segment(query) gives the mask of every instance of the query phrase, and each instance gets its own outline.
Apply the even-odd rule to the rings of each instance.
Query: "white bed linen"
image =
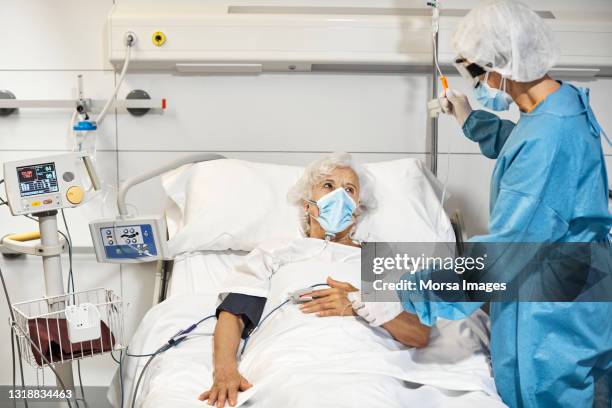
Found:
[[[206,251],[186,253],[179,256],[175,260],[170,281],[168,287],[167,298],[179,295],[190,295],[199,294],[212,296],[216,296],[226,276],[233,270],[234,266],[249,253],[244,251],[228,251]]]
[[[482,314],[463,322],[447,322],[433,330],[430,346],[420,350],[406,350],[388,336],[382,329],[374,330],[354,318],[319,318],[304,315],[293,306],[288,305],[271,317],[251,341],[240,365],[241,372],[257,386],[241,396],[241,401],[251,398],[250,406],[274,407],[279,406],[360,406],[385,407],[417,405],[422,406],[501,406],[483,352],[473,352],[474,339],[469,325],[482,326]],[[217,288],[228,269],[243,256],[232,253],[189,254],[175,263],[170,298],[150,311],[142,322],[130,345],[130,352],[140,354],[152,352],[180,329],[213,312],[217,301]],[[194,332],[195,337],[156,358],[144,378],[139,401],[145,407],[204,406],[195,398],[211,384],[212,353],[211,336],[215,321],[205,323]],[[129,358],[123,366],[124,406],[129,406],[134,381],[147,358]],[[109,392],[109,398],[116,407],[120,388],[117,379]],[[330,395],[322,405],[320,395]]]
[[[241,396],[240,402],[250,399],[252,407],[307,407],[318,406],[341,407],[402,407],[411,405],[438,407],[504,407],[498,398],[483,355],[478,353],[455,364],[418,363],[419,350],[407,351],[395,343],[392,347],[372,351],[371,342],[362,342],[363,338],[359,336],[349,343],[330,340],[330,344],[341,344],[346,351],[340,355],[313,353],[312,343],[328,337],[330,330],[346,339],[345,330],[352,334],[363,329],[373,332],[369,327],[355,323],[354,318],[332,318],[320,319],[309,317],[313,321],[317,319],[317,333],[298,319],[294,319],[295,329],[290,331],[292,336],[304,336],[301,344],[307,344],[310,351],[270,347],[278,350],[272,359],[255,348],[246,353],[240,367],[241,371],[255,386]],[[201,407],[205,405],[195,398],[210,386],[212,379],[212,335],[214,321],[205,323],[194,332],[194,337],[156,358],[143,378],[137,406],[150,408],[165,407]],[[131,345],[131,353],[146,353],[155,350],[179,329],[186,327],[209,312],[215,306],[211,299],[198,294],[173,298],[153,308],[144,320]],[[129,406],[132,396],[127,390],[131,389],[147,358],[130,358],[124,366],[124,406]],[[293,308],[283,309],[273,320],[287,320],[289,314],[302,318],[301,313]],[[383,332],[376,332],[381,343],[392,342]],[[267,340],[275,338],[277,342],[292,341],[276,333]],[[320,395],[327,395],[325,403],[321,404]],[[118,399],[110,399],[117,408]]]

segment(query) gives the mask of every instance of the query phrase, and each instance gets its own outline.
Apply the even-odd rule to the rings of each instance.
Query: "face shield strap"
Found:
[[[507,93],[507,78],[506,76],[502,76],[500,85],[499,90],[504,91],[502,92]],[[481,82],[488,85],[488,81],[489,75],[491,71],[486,71],[485,76],[485,78],[481,81],[479,81],[479,84],[476,86],[480,85],[480,82]]]
[[[502,76],[501,86],[501,90],[506,93],[507,93],[507,78],[504,76]]]

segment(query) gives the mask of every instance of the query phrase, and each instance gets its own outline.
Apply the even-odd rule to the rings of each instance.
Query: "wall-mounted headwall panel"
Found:
[[[186,0],[158,3],[152,8],[149,1],[134,0],[116,4],[109,16],[109,61],[118,68],[122,65],[125,53],[124,37],[127,32],[134,32],[138,39],[132,53],[133,69],[163,70],[182,73],[256,73],[266,71],[329,71],[333,69],[343,71],[388,71],[392,69],[411,71],[425,70],[431,66],[432,55],[431,26],[431,10],[424,5],[420,7],[351,7],[236,5],[203,3]],[[562,53],[558,68],[591,69],[588,75],[607,75],[612,73],[612,12],[574,12],[553,9],[537,10],[557,34]],[[448,66],[454,56],[451,43],[452,34],[469,8],[442,9],[440,24],[440,61]],[[156,33],[163,35],[155,40]]]
[[[426,107],[430,79],[423,75],[337,74],[311,74],[298,73],[255,76],[174,76],[162,74],[128,75],[125,84],[126,88],[155,90],[155,94],[168,98],[168,108],[163,115],[149,115],[139,118],[123,115],[118,116],[119,150],[162,150],[185,151],[199,150],[218,151],[332,151],[390,152],[401,153],[427,151],[426,136]]]
[[[138,38],[133,55],[134,68],[147,69],[167,69],[181,71],[187,63],[192,73],[199,64],[203,72],[210,72],[212,63],[217,65],[218,72],[224,72],[224,64],[252,63],[261,65],[262,71],[310,71],[313,64],[409,65],[426,65],[431,57],[430,22],[428,18],[421,16],[355,14],[339,14],[336,7],[333,14],[312,14],[299,7],[294,14],[286,12],[291,8],[285,8],[286,13],[265,13],[252,12],[254,8],[238,8],[210,6],[178,1],[152,9],[135,2],[117,4],[109,17],[110,57],[112,64],[121,65],[125,51],[123,40],[126,32],[133,31]],[[155,32],[163,32],[167,39],[163,45],[157,45],[151,40]]]

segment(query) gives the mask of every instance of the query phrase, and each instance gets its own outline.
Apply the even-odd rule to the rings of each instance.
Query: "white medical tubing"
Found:
[[[439,25],[440,13],[439,11],[440,3],[439,0],[433,8],[432,13],[432,39],[434,60],[434,64],[436,69],[440,76],[444,76],[443,75],[439,66],[438,57],[438,41]]]
[[[119,89],[124,79],[128,69],[130,60],[132,43],[128,42],[126,45],[126,51],[124,64],[113,93],[109,99],[96,119],[96,125],[99,126],[103,121],[111,105],[115,99],[117,95]]]
[[[70,120],[69,127],[70,134],[74,142],[74,144],[72,149],[73,153],[75,151],[80,151],[80,147],[78,150],[77,148],[76,137],[74,129],[74,123],[77,117],[78,113],[76,110],[74,110]]]
[[[443,183],[443,188],[440,203],[440,205],[436,219],[434,231],[438,235],[438,239],[442,238],[439,233],[438,229],[440,220],[444,211],[444,203],[446,199],[448,182],[449,178],[450,170],[450,158],[451,154],[450,149],[450,140],[448,140],[446,158],[447,156],[447,165],[445,179]]]

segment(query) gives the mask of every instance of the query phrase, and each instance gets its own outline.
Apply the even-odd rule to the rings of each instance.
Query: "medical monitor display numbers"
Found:
[[[58,192],[59,190],[55,163],[45,163],[19,167],[16,168],[19,187],[21,197],[28,197],[30,196]]]
[[[76,152],[63,154],[18,160],[3,163],[4,185],[10,210],[13,215],[37,214],[64,208],[72,208],[84,203],[87,192],[82,181],[92,180],[91,175],[95,175],[90,159],[84,153]]]

